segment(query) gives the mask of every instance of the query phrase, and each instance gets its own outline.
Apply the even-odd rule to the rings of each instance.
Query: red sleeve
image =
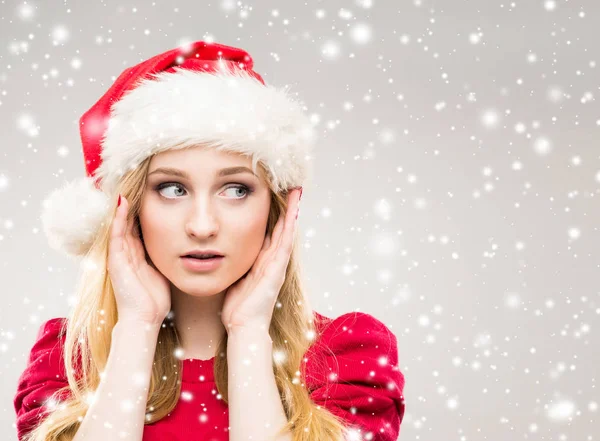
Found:
[[[43,323],[40,327],[34,344],[30,351],[29,357],[25,369],[19,377],[17,389],[13,402],[16,414],[17,435],[20,440],[44,418],[52,404],[45,401],[61,387],[68,385],[64,367],[62,351],[63,350],[64,336],[59,339],[59,334],[64,318],[53,318]]]
[[[403,390],[405,382],[404,377],[398,366],[398,350],[396,337],[383,323],[371,315],[360,312],[345,313],[334,320],[318,314],[317,327],[320,336],[307,353],[306,368],[306,384],[313,401],[346,421],[349,428],[356,430],[359,435],[356,439],[370,439],[374,441],[397,441],[405,409]],[[371,432],[371,439],[366,435]]]

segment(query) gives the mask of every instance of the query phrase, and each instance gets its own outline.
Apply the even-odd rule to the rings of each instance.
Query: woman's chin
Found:
[[[207,297],[216,295],[223,291],[226,287],[213,275],[209,276],[205,275],[191,275],[187,274],[182,276],[178,276],[179,283],[173,283],[174,288],[188,295],[196,297]]]

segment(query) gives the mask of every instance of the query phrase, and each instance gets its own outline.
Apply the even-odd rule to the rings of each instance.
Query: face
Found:
[[[152,157],[149,168],[139,216],[145,247],[152,262],[161,273],[170,280],[176,289],[193,296],[208,296],[220,293],[242,277],[252,266],[258,256],[264,241],[271,202],[270,189],[265,181],[251,172],[251,158],[243,155],[206,149],[201,146],[163,152]],[[213,249],[225,256],[218,267],[209,271],[201,272],[187,269],[181,256],[198,249]],[[231,167],[247,167],[250,171],[225,174],[220,172]],[[185,177],[156,171],[162,168],[176,169]]]

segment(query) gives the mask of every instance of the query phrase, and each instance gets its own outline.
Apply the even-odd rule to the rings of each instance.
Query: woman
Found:
[[[41,326],[14,399],[19,440],[46,441],[126,439],[150,441],[167,440],[336,440],[349,439],[396,440],[404,412],[404,377],[398,368],[397,339],[383,323],[366,313],[354,312],[332,319],[312,311],[304,291],[297,255],[296,223],[302,187],[308,179],[314,133],[299,104],[290,99],[285,90],[272,89],[253,69],[252,57],[241,49],[201,41],[165,52],[124,71],[107,92],[81,119],[80,126],[87,176],[52,193],[44,203],[43,224],[51,246],[73,256],[83,257],[77,304],[68,318],[53,318]]]

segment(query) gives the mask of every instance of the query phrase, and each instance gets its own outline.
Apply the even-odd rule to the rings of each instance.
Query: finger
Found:
[[[136,250],[136,254],[141,263],[146,261],[146,253],[145,246],[142,240],[141,235],[139,220],[135,223],[134,232],[134,241]]]
[[[270,235],[267,235],[265,238],[261,251],[266,251],[269,247],[271,242],[271,238]]]
[[[124,239],[124,232],[126,228],[126,221],[125,217],[127,212],[128,204],[126,199],[122,196],[120,206],[117,207],[112,223],[110,236],[109,251],[113,258],[119,258],[121,254],[124,250],[126,245]]]
[[[263,243],[262,247],[258,255],[258,256],[253,265],[253,267],[260,268],[262,265],[264,260],[268,258],[269,252],[269,247],[271,243],[271,239],[269,234],[266,234]]]
[[[283,230],[279,238],[278,239],[277,252],[283,251],[286,256],[290,253],[292,248],[295,229],[296,221],[297,223],[296,216],[298,209],[298,203],[299,191],[293,191],[288,194],[288,203]]]
[[[123,277],[126,270],[130,265],[130,261],[127,244],[124,235],[127,226],[127,222],[126,218],[129,205],[127,200],[122,196],[120,206],[118,206],[113,221],[113,225],[111,231],[111,237],[109,245],[109,254],[108,269],[112,277]]]
[[[285,215],[280,215],[273,232],[271,241],[272,243],[272,259],[276,259],[278,255],[282,243],[282,239],[285,235],[289,235],[290,223],[296,221],[297,203],[300,192],[295,192],[296,198],[295,200],[293,191],[288,194],[288,202]],[[285,250],[288,255],[291,251],[291,247],[293,243],[293,236],[290,240],[289,249]],[[296,230],[293,223],[291,225],[292,233]],[[295,204],[291,201],[296,201]]]
[[[293,191],[288,194],[288,204],[285,217],[285,221],[282,232],[281,232],[275,252],[275,259],[280,259],[282,264],[287,265],[294,245],[294,238],[296,231],[296,226],[298,222],[296,215],[298,212],[298,206],[300,191]]]
[[[136,268],[144,261],[145,257],[144,248],[139,236],[138,231],[137,221],[132,219],[130,222],[130,226],[128,231],[127,238],[129,249],[131,253],[132,262]]]
[[[129,207],[127,205],[127,211],[123,212],[123,217],[124,227],[122,231],[122,238],[123,244],[122,253],[127,263],[132,267],[134,263],[133,252],[133,247],[130,233],[132,224],[131,220],[128,215]]]
[[[270,245],[271,243],[273,249],[276,249],[279,242],[279,239],[281,235],[281,232],[283,228],[284,220],[284,216],[280,215],[273,229],[273,231],[270,240]]]
[[[128,217],[127,222],[127,226],[125,231],[124,238],[126,245],[126,250],[128,259],[131,265],[135,268],[137,268],[137,255],[135,249],[133,234],[133,220]]]

